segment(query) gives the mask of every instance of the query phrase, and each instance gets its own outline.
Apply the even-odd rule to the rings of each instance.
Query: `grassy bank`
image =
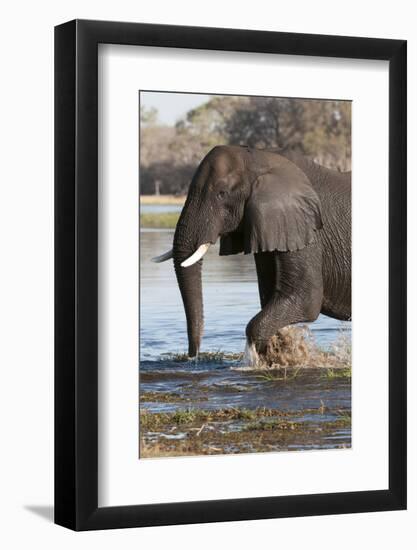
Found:
[[[143,228],[154,228],[171,229],[175,229],[180,213],[174,212],[168,212],[166,213],[149,213],[141,214],[140,219],[140,226]]]
[[[186,197],[181,195],[182,196],[170,195],[141,195],[140,200],[141,204],[152,204],[175,205],[184,205]]]
[[[140,220],[140,226],[143,228],[148,228],[175,229],[179,216],[179,212],[148,212],[146,213],[141,213]],[[186,196],[163,195],[143,195],[139,198],[142,205],[164,205],[181,206],[185,203]]]

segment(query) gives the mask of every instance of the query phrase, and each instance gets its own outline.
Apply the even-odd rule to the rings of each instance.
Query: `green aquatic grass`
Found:
[[[302,368],[303,367],[293,368],[289,368],[289,370],[285,367],[281,369],[274,369],[270,371],[265,371],[260,374],[255,375],[257,378],[264,381],[290,381],[296,379]],[[289,373],[286,372],[289,371]]]
[[[323,372],[321,373],[323,378],[332,379],[351,379],[352,375],[351,367],[348,367],[344,368],[331,368],[323,369]]]
[[[318,428],[317,424],[315,422],[307,421],[300,422],[294,421],[288,421],[280,419],[275,419],[267,420],[261,419],[261,420],[248,424],[241,429],[244,431],[273,431],[277,430],[281,431],[298,430],[305,431],[308,429],[313,431]],[[350,416],[339,416],[334,420],[328,421],[323,426],[326,430],[335,429],[340,429],[348,427],[351,425],[351,420]]]
[[[262,419],[258,421],[248,424],[242,428],[245,431],[255,431],[286,430],[294,430],[301,427],[304,429],[306,424],[302,423],[277,419],[266,420]]]
[[[162,426],[173,425],[188,425],[203,422],[218,421],[241,420],[253,420],[260,417],[269,416],[282,416],[287,414],[280,410],[263,408],[251,409],[229,407],[229,408],[210,410],[189,408],[170,412],[153,413],[143,410],[140,413],[140,423],[142,429],[155,429]]]
[[[349,410],[327,410],[329,414],[333,413],[333,418],[323,422],[320,418],[322,408],[298,410],[293,412],[264,408],[251,410],[232,408],[213,410],[199,410],[191,409],[167,413],[141,413],[140,458],[147,458],[169,456],[192,456],[212,454],[222,454],[295,450],[294,446],[324,443],[327,435],[332,435],[336,431],[350,427],[351,423]],[[347,435],[346,441],[335,444],[335,448],[350,448],[350,439]],[[169,438],[166,434],[176,434],[180,436],[177,440]],[[306,415],[315,415],[309,419],[302,419]],[[237,419],[238,423],[231,422]]]
[[[346,423],[348,425],[352,424],[351,423],[351,411],[345,410],[340,410],[336,412],[337,414],[338,420],[339,420]]]
[[[179,219],[180,213],[176,212],[168,212],[164,213],[144,213],[140,215],[140,226],[143,228],[153,228],[174,229]]]
[[[308,414],[318,415],[323,414],[325,409],[327,413],[331,413],[331,409],[329,409],[323,405],[315,409],[303,409],[295,411],[286,411],[274,408],[259,407],[254,409],[230,407],[226,408],[209,410],[211,409],[186,408],[170,412],[158,412],[156,413],[145,410],[140,410],[140,421],[141,429],[148,430],[154,430],[164,427],[169,427],[173,425],[191,425],[212,422],[226,422],[234,420],[240,420],[253,422],[258,419],[278,417],[280,419],[284,419],[290,417],[298,417]],[[339,408],[336,412],[338,421],[345,422],[350,422],[350,412]]]

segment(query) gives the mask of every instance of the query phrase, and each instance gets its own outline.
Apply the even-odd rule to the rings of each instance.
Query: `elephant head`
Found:
[[[314,240],[314,232],[322,226],[319,199],[305,174],[292,162],[276,153],[234,146],[217,146],[209,152],[200,164],[192,180],[185,204],[176,227],[172,251],[153,260],[162,261],[173,258],[178,283],[182,297],[186,316],[190,358],[198,355],[203,329],[203,306],[201,272],[203,256],[211,245],[220,237],[220,255],[256,253],[268,251],[295,251],[304,248]]]

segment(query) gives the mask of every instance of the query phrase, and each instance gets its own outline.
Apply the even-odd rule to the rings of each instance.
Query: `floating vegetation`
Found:
[[[197,422],[207,422],[231,420],[251,420],[261,416],[285,415],[285,413],[276,409],[259,408],[255,409],[236,408],[230,407],[230,408],[210,410],[200,409],[192,409],[178,410],[174,412],[160,413],[150,413],[145,410],[140,412],[140,424],[142,429],[155,429],[163,425],[178,424],[176,425],[189,424]]]
[[[259,421],[247,424],[243,429],[245,431],[264,430],[262,431],[275,430],[294,430],[302,426],[305,427],[305,424],[292,421],[284,421],[276,419],[272,420],[267,420],[263,419]]]
[[[217,350],[219,351],[207,352],[201,352],[198,354],[198,358],[190,358],[186,352],[180,353],[166,353],[161,355],[165,359],[176,362],[181,362],[188,361],[192,362],[217,363],[227,362],[234,361],[242,361],[244,353],[228,353]]]
[[[207,409],[191,408],[178,410],[170,412],[151,413],[145,410],[140,412],[140,423],[141,429],[148,430],[153,430],[162,426],[173,425],[181,425],[205,422],[220,422],[236,420],[254,420],[258,418],[266,418],[277,417],[284,418],[305,416],[306,414],[313,415],[331,412],[322,405],[315,409],[303,409],[296,411],[284,411],[280,409],[273,408],[259,407],[254,409],[238,408],[232,407],[220,409]],[[348,411],[338,410],[333,413],[339,416],[343,414],[348,414]]]
[[[315,425],[315,423],[309,422],[302,422],[275,420],[270,421],[262,419],[258,422],[248,424],[242,429],[251,431],[256,430],[264,430],[262,431],[271,430],[300,430],[305,431],[307,425],[310,426]],[[350,426],[350,417],[341,417],[336,420],[327,422],[325,428],[329,430],[346,427]],[[322,430],[321,426],[314,429],[317,429]]]
[[[338,410],[336,412],[338,419],[342,420],[348,424],[350,425],[351,423],[351,411],[349,410]]]
[[[331,368],[323,369],[323,371],[321,374],[322,377],[330,379],[339,378],[351,379],[352,375],[352,372],[350,367],[346,367],[348,368]]]
[[[181,394],[174,392],[164,392],[150,391],[146,392],[140,392],[140,403],[150,402],[173,403],[190,401],[191,398]],[[208,398],[201,397],[200,400],[206,399]]]

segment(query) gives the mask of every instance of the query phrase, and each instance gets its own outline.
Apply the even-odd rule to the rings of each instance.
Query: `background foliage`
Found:
[[[141,171],[141,194],[186,194],[192,176],[203,157],[217,144],[246,145],[258,148],[272,147],[295,150],[310,156],[315,161],[325,166],[342,171],[351,170],[351,103],[347,101],[233,96],[213,96],[210,100],[189,112],[173,126],[159,125],[157,109],[141,109],[140,167]]]

